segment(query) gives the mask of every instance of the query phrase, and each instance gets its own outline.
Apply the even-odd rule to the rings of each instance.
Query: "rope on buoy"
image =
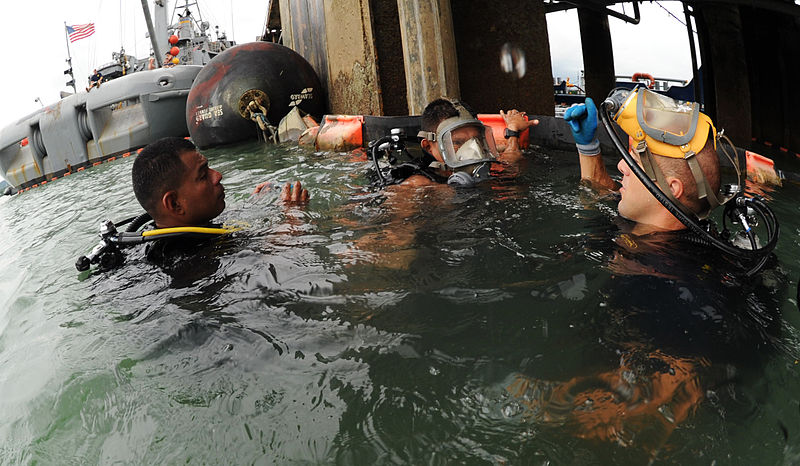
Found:
[[[277,135],[276,128],[270,124],[266,117],[267,109],[256,100],[254,99],[249,102],[246,108],[251,120],[257,124],[261,132],[264,142],[270,140],[277,145]],[[269,132],[269,136],[267,136],[267,132]]]

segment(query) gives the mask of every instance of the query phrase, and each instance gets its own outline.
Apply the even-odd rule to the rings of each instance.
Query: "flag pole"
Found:
[[[69,45],[69,40],[67,27],[66,22],[64,22],[65,38],[68,55],[67,61],[69,70],[69,74],[72,79],[72,85],[74,93],[77,93],[74,77],[74,73],[72,71],[71,55]]]
[[[65,38],[68,55],[68,58],[71,62],[71,56],[70,52],[69,43],[68,32],[66,22],[64,22]]]

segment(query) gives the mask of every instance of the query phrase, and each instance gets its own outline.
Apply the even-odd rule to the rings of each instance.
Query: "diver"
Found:
[[[716,248],[746,269],[747,275],[753,275],[763,266],[777,242],[779,228],[777,220],[771,210],[758,196],[750,197],[744,195],[746,184],[746,164],[722,131],[718,133],[711,119],[700,111],[697,103],[676,101],[642,87],[633,90],[615,89],[604,102],[599,114],[608,133],[623,159],[616,166],[622,174],[621,186],[609,176],[604,165],[597,136],[598,112],[592,98],[587,98],[585,103],[571,107],[565,112],[564,119],[568,122],[579,153],[581,178],[594,186],[619,191],[618,213],[623,217],[634,222],[633,233],[639,235],[655,232],[688,231],[697,241]],[[723,184],[721,180],[720,152],[724,155],[737,176],[733,183]],[[708,216],[719,206],[724,207],[722,232],[718,232]],[[629,136],[629,146],[627,150],[612,125],[612,120]],[[760,220],[766,230],[765,241],[762,246],[754,231]],[[728,230],[728,219],[742,230],[738,234]]]
[[[152,219],[157,228],[192,227],[206,227],[225,209],[225,191],[221,182],[222,174],[208,166],[208,160],[198,152],[193,143],[186,139],[172,137],[159,140],[145,147],[134,162],[132,170],[132,181],[134,193],[138,201]],[[186,239],[178,237],[155,243],[148,248],[147,257],[151,259],[164,256],[167,248],[193,247]],[[286,182],[281,192],[280,199],[285,202],[306,203],[309,198],[308,191],[302,187],[300,181],[291,184]],[[255,193],[260,193],[267,183],[256,186]]]
[[[225,207],[225,190],[221,182],[222,174],[208,166],[208,161],[190,140],[176,137],[167,137],[151,143],[143,149],[134,162],[131,174],[134,194],[146,213],[134,218],[117,223],[106,221],[101,227],[102,242],[87,256],[81,256],[76,264],[79,271],[88,270],[90,264],[100,262],[101,268],[108,269],[118,264],[123,259],[118,246],[148,243],[145,254],[148,260],[163,265],[182,253],[189,253],[201,243],[236,230],[211,223],[215,218],[221,214]],[[309,195],[299,181],[291,183],[286,183],[281,190],[280,200],[287,203],[308,203]],[[256,186],[254,194],[262,192],[270,183],[266,182]],[[143,232],[137,230],[151,221],[154,228]],[[125,232],[119,234],[115,227],[130,224]]]
[[[598,112],[591,98],[564,113],[579,151],[581,178],[596,188],[619,190],[618,215],[634,223],[627,233],[623,224],[612,242],[592,234],[580,239],[589,256],[600,261],[608,273],[607,283],[597,295],[597,312],[586,314],[581,336],[593,356],[610,367],[592,373],[557,377],[563,381],[544,380],[528,374],[517,374],[506,390],[526,407],[529,416],[542,423],[566,427],[573,436],[642,449],[652,462],[670,439],[671,433],[690,417],[704,399],[722,386],[734,393],[740,372],[763,368],[767,358],[780,347],[781,319],[775,286],[785,286],[787,280],[776,266],[765,267],[778,232],[774,215],[760,200],[743,197],[744,183],[741,171],[734,185],[724,186],[718,151],[727,153],[712,122],[694,103],[676,101],[639,87],[634,90],[615,90],[603,104],[599,115],[623,159],[617,166],[622,174],[621,186],[605,170],[597,136]],[[750,243],[737,245],[732,234],[716,232],[708,218],[713,208],[724,205],[726,217],[738,220]],[[767,232],[764,246],[750,233],[758,216]],[[613,119],[630,138],[630,153],[626,150],[609,121]]]
[[[225,192],[221,182],[222,174],[209,167],[207,159],[199,153],[191,141],[181,138],[169,137],[157,141],[145,147],[135,160],[132,170],[132,180],[134,193],[138,201],[151,217],[158,228],[200,226],[209,223],[225,209]],[[298,182],[286,183],[282,189],[280,199],[285,202],[307,202],[309,198],[308,191]],[[268,183],[262,183],[256,187],[255,193],[260,192]]]
[[[429,103],[424,110],[421,119],[421,130],[417,135],[420,139],[423,156],[410,162],[392,166],[388,170],[376,169],[381,187],[394,184],[417,186],[445,183],[452,185],[471,186],[490,177],[491,163],[516,164],[522,159],[518,138],[523,131],[538,124],[538,120],[527,120],[524,113],[514,109],[507,112],[500,111],[506,123],[505,137],[508,141],[506,148],[502,154],[498,153],[491,129],[478,120],[475,113],[465,103],[441,98]],[[375,153],[383,142],[380,140],[369,148],[375,165],[378,165]],[[385,146],[389,147],[391,138],[386,138]]]
[[[519,137],[522,132],[538,124],[538,120],[527,120],[524,113],[517,110],[501,111],[506,124],[505,136],[508,142],[502,154],[498,153],[492,129],[481,122],[470,108],[461,102],[440,98],[429,103],[423,111],[418,137],[422,151],[422,157],[407,156],[408,162],[398,163],[400,157],[391,158],[388,166],[380,166],[377,153],[382,150],[390,154],[405,151],[402,134],[393,129],[391,135],[371,142],[367,150],[374,165],[372,186],[384,189],[380,202],[383,211],[397,219],[404,219],[402,227],[366,233],[354,241],[352,249],[343,254],[355,257],[369,257],[370,266],[394,269],[407,269],[417,256],[413,244],[417,236],[417,229],[426,222],[419,214],[423,208],[426,212],[447,211],[456,192],[451,186],[469,187],[498,175],[503,170],[503,176],[513,176],[524,160],[519,144]]]

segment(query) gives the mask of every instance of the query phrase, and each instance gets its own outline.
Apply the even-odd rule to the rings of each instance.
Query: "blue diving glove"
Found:
[[[600,146],[599,141],[596,135],[598,122],[597,119],[597,109],[595,104],[591,98],[587,97],[584,104],[574,105],[566,110],[564,116],[564,120],[568,122],[578,150],[582,155],[593,156],[600,154]]]

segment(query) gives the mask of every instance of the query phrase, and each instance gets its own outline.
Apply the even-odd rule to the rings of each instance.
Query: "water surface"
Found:
[[[72,264],[95,245],[101,219],[118,220],[140,212],[130,187],[131,158],[118,160],[0,201],[0,451],[0,464],[132,463],[137,464],[612,464],[794,464],[800,461],[799,316],[794,296],[800,271],[798,187],[790,184],[770,194],[783,231],[775,260],[754,283],[726,276],[713,267],[672,271],[656,268],[630,273],[642,264],[626,252],[613,202],[578,186],[576,155],[532,150],[518,179],[501,179],[479,189],[454,191],[446,187],[383,194],[366,191],[365,162],[353,156],[250,144],[206,152],[212,166],[224,174],[228,206],[221,220],[246,226],[242,232],[199,248],[197,257],[165,270],[143,261],[141,249],[129,250],[125,266],[106,273],[78,274]],[[301,180],[313,197],[307,208],[286,207],[277,202],[277,189],[257,198],[248,195],[257,182]],[[681,264],[681,251],[661,251],[654,251]]]

